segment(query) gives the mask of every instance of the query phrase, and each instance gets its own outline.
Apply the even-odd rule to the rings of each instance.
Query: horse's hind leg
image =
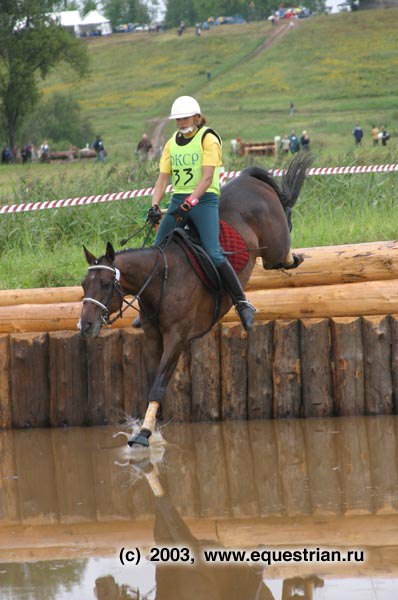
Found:
[[[166,388],[176,367],[179,358],[184,346],[179,335],[173,334],[164,335],[163,344],[164,350],[155,379],[149,394],[149,402],[142,427],[139,433],[129,443],[130,446],[137,445],[146,446],[150,445],[148,441],[154,430],[156,425],[156,416],[165,394]]]

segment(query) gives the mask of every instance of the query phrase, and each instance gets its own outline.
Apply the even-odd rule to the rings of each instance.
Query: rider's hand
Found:
[[[174,217],[177,223],[180,223],[184,221],[188,213],[191,209],[192,208],[190,204],[185,201],[179,205],[176,209],[169,214]]]
[[[175,219],[177,223],[181,223],[185,218],[188,212],[195,206],[199,203],[199,199],[189,195],[174,211],[170,213]]]
[[[159,224],[162,217],[162,214],[160,209],[158,205],[154,204],[148,211],[147,216],[147,222],[151,224],[153,226],[155,226]]]

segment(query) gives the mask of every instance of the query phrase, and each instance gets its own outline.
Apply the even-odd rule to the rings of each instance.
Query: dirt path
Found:
[[[238,61],[232,68],[236,68],[236,66],[253,59],[255,57],[274,46],[287,34],[293,29],[300,25],[299,19],[294,21],[294,27],[290,27],[290,21],[276,26],[271,35],[267,37],[265,41],[255,49]],[[165,140],[164,132],[169,118],[163,118],[155,119],[156,124],[152,136],[152,143],[155,155],[163,145]]]

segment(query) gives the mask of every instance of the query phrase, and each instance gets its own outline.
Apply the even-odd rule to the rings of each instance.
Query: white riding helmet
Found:
[[[185,118],[186,117],[193,116],[197,114],[201,114],[201,110],[199,104],[196,99],[190,96],[181,96],[176,99],[173,103],[170,114],[169,119]]]

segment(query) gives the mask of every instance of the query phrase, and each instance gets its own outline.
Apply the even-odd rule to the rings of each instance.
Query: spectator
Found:
[[[310,139],[306,131],[304,130],[303,129],[302,135],[300,139],[301,146],[303,150],[308,151],[309,151],[310,147]]]
[[[138,160],[140,163],[145,162],[148,158],[149,151],[152,150],[152,144],[146,133],[145,132],[142,136],[142,137],[137,146],[136,153]]]
[[[96,158],[95,162],[99,162],[104,163],[105,161],[106,153],[102,139],[101,135],[97,135],[95,140],[92,146],[96,153]]]
[[[295,133],[295,129],[292,129],[291,134],[289,137],[290,143],[290,151],[293,155],[294,154],[298,152],[300,148],[300,143],[299,139]]]
[[[372,125],[371,134],[373,141],[373,146],[377,146],[379,143],[379,129],[375,126],[377,125]]]
[[[290,147],[290,140],[287,134],[287,132],[282,139],[281,144],[282,153],[287,155],[289,153]]]
[[[2,151],[1,160],[2,164],[10,164],[12,160],[12,153],[10,149],[6,146],[5,145]]]
[[[201,27],[200,23],[197,23],[195,27],[195,32],[196,36],[200,36],[201,34]]]
[[[211,73],[209,70],[207,73],[207,80],[210,81],[211,79]]]
[[[291,116],[293,115],[295,110],[294,103],[292,102],[290,102],[289,109],[289,115]]]
[[[47,140],[45,140],[40,147],[40,161],[43,162],[49,162],[49,146]]]
[[[382,145],[385,146],[387,145],[387,141],[390,139],[390,135],[388,131],[386,130],[385,126],[382,126],[381,129],[381,137]]]
[[[358,122],[352,132],[353,137],[354,135],[355,141],[357,146],[360,145],[363,137],[363,131]]]

